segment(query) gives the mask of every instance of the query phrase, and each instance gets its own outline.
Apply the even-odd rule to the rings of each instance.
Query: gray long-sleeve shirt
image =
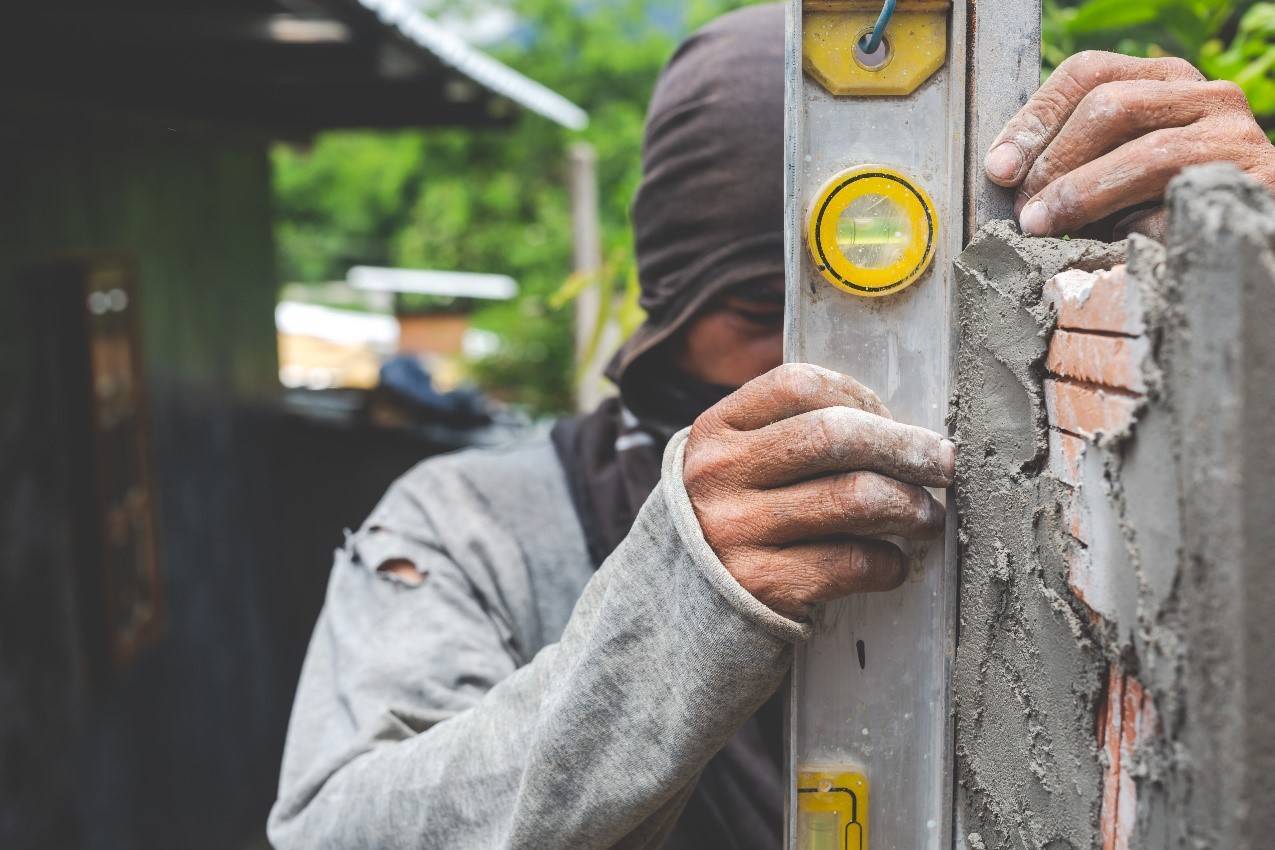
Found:
[[[545,848],[660,847],[706,762],[775,689],[788,668],[793,644],[807,637],[809,628],[772,612],[736,583],[704,540],[681,479],[685,431],[669,441],[659,485],[639,513],[632,532],[596,572],[592,570],[557,457],[546,439],[505,451],[468,452],[426,461],[400,479],[337,556],[324,605],[305,661],[288,734],[278,799],[270,815],[269,836],[277,848]],[[397,557],[411,561],[426,577],[417,587],[376,570]]]

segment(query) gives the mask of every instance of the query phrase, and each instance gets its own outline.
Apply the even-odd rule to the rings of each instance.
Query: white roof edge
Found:
[[[510,276],[495,274],[361,266],[353,266],[347,272],[347,283],[351,288],[366,291],[380,291],[427,294],[497,300],[506,300],[518,295],[518,284]]]
[[[396,28],[406,37],[434,55],[444,63],[483,86],[538,114],[572,130],[581,130],[588,125],[588,116],[584,110],[545,86],[532,80],[476,49],[423,14],[405,0],[357,0],[360,4],[377,15],[383,23]]]

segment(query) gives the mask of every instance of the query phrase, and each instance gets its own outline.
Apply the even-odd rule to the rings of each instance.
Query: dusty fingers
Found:
[[[914,538],[934,536],[944,527],[944,507],[924,487],[949,485],[954,470],[954,446],[939,434],[892,421],[875,395],[852,379],[808,365],[792,364],[777,369],[741,389],[697,420],[687,444],[684,481],[707,542],[738,581],[766,605],[789,616],[801,616],[814,603],[851,593],[893,588],[903,578],[903,556],[895,545],[872,538],[884,535]]]
[[[907,576],[906,556],[891,542],[876,540],[854,540],[807,543],[784,549],[785,570],[775,570],[776,554],[767,548],[744,554],[738,561],[736,579],[753,594],[778,613],[794,620],[806,619],[813,605],[855,593],[888,591],[898,587]]]
[[[1275,151],[1254,119],[1243,92],[1231,82],[1206,82],[1198,71],[1181,59],[1136,59],[1109,53],[1087,52],[1068,59],[1001,133],[986,160],[987,176],[1001,185],[1019,187],[1016,209],[1023,231],[1034,236],[1067,233],[1139,204],[1152,204],[1161,198],[1169,181],[1185,166],[1212,161],[1230,161],[1275,188]],[[1122,223],[1122,230],[1155,233],[1163,226],[1163,217],[1143,209]]]
[[[1057,136],[1036,158],[1021,185],[1021,195],[1030,198],[1059,178],[1135,139],[1159,129],[1189,126],[1216,111],[1217,83],[1187,81],[1166,82],[1154,80],[1134,80],[1102,84],[1088,93],[1068,118]]]
[[[1125,80],[1198,81],[1204,79],[1202,74],[1187,62],[1176,58],[1142,59],[1098,51],[1083,51],[1064,61],[1029,101],[1007,124],[992,145],[985,163],[989,178],[1002,186],[1018,186],[1036,160],[1056,137],[1076,109],[1089,93],[1103,84]]]

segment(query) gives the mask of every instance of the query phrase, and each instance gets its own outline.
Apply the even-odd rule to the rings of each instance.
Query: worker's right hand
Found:
[[[946,487],[952,482],[956,447],[940,434],[893,421],[877,396],[850,377],[807,364],[786,364],[754,379],[698,417],[692,428],[685,448],[684,482],[705,537],[726,568],[745,589],[776,612],[795,620],[805,618],[813,604],[855,593],[897,588],[906,575],[905,557],[898,547],[877,537],[931,538],[944,528],[945,509],[924,487]]]

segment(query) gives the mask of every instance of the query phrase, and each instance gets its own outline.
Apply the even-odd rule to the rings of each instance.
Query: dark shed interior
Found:
[[[423,51],[354,0],[77,0],[6,10],[0,32],[0,86],[7,106],[0,137],[0,481],[0,846],[7,848],[226,848],[262,846],[295,679],[342,528],[357,525],[390,480],[417,459],[464,444],[464,435],[396,436],[287,413],[280,402],[274,323],[275,288],[268,144],[328,127],[500,123],[514,107]]]

